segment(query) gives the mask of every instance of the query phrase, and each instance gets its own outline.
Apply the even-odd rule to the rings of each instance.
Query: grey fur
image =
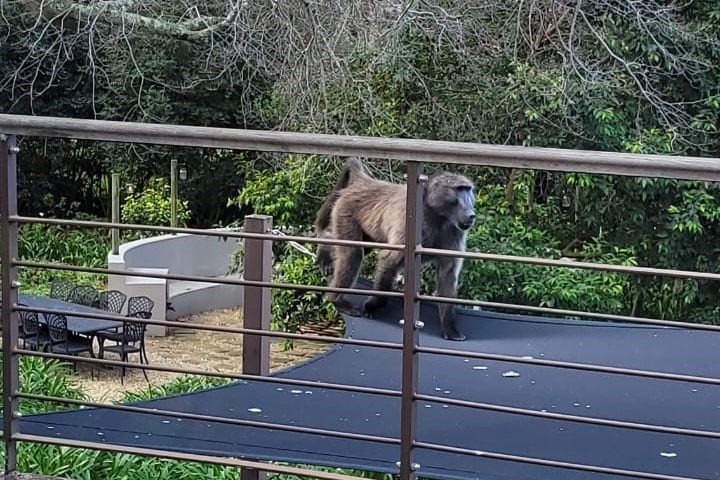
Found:
[[[403,245],[405,238],[406,186],[377,179],[367,173],[359,159],[351,158],[347,162],[335,186],[319,210],[315,224],[317,235],[350,240],[363,240]],[[464,251],[467,232],[474,222],[474,185],[466,176],[442,171],[430,177],[424,191],[423,247]],[[363,248],[340,246],[318,245],[317,261],[322,271],[331,278],[330,287],[348,288],[353,286],[359,272],[364,252]],[[424,256],[422,261],[436,260],[437,295],[456,298],[458,279],[462,265],[462,258]],[[397,274],[403,266],[403,252],[382,250],[378,254],[374,285],[377,290],[390,290]],[[360,312],[341,294],[329,293],[329,297],[339,310],[349,314],[370,316],[387,303],[387,297],[373,296],[368,299]],[[464,340],[465,336],[457,331],[455,324],[455,307],[451,304],[439,304],[442,337],[454,340]]]

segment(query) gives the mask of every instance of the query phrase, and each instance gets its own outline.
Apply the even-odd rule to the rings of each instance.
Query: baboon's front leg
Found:
[[[437,257],[437,292],[438,296],[445,297],[456,298],[459,275],[462,265],[463,259],[451,257]],[[456,321],[455,304],[440,303],[438,304],[442,336],[446,339],[458,341],[466,340],[466,336],[458,331],[456,327]]]
[[[333,268],[333,246],[326,244],[318,244],[315,262],[318,267],[323,275],[328,278],[332,276]]]
[[[395,277],[403,262],[403,251],[395,251],[383,250],[378,255],[374,284],[374,289],[380,291],[391,291]],[[375,295],[367,299],[364,305],[364,309],[367,315],[372,316],[375,311],[385,306],[388,301],[388,297]]]

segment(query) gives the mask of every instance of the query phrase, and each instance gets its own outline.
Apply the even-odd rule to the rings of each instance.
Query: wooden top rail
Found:
[[[468,164],[484,166],[620,175],[686,179],[708,181],[720,181],[720,159],[715,158],[633,154],[566,149],[492,145],[460,142],[301,133],[142,123],[15,115],[0,115],[0,133],[106,141],[184,146],[366,157],[435,163]]]

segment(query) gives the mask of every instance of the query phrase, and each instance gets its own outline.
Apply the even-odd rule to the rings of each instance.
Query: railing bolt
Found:
[[[420,464],[416,463],[412,462],[414,463],[411,463],[411,469],[413,470],[417,470],[420,468]],[[399,469],[400,467],[402,462],[398,461],[394,463]]]
[[[420,183],[424,183],[428,181],[429,179],[428,175],[422,174],[418,176],[418,180]],[[408,175],[407,174],[403,174],[403,179],[406,180],[408,179]]]
[[[21,282],[17,280],[13,280],[11,283],[11,287],[16,289],[21,287],[22,285],[22,283]]]
[[[9,150],[10,153],[14,153],[16,154],[20,152],[20,148],[16,146],[12,146],[14,147],[10,147]]]
[[[422,329],[424,326],[424,322],[419,320],[417,321],[415,321],[414,325],[416,329]],[[403,326],[405,324],[405,320],[404,319],[400,319],[398,323],[399,323],[400,326]]]

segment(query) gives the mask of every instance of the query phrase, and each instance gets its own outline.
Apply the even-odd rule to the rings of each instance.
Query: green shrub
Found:
[[[75,265],[89,267],[105,267],[107,255],[111,247],[109,237],[106,231],[55,225],[33,224],[24,224],[19,228],[18,243],[19,257],[24,260]],[[19,275],[23,291],[44,294],[48,293],[51,280],[56,279],[71,279],[79,283],[88,283],[100,287],[105,276],[88,273],[49,269],[21,268]]]
[[[528,271],[521,289],[526,301],[543,307],[612,313],[631,314],[633,285],[630,276],[622,273],[597,271],[585,269],[558,267],[534,267]],[[609,264],[636,265],[634,251],[629,248],[624,249],[609,246],[602,238],[596,238],[584,245],[580,255],[591,257],[595,263]]]
[[[158,385],[150,385],[144,389],[137,392],[126,391],[121,399],[117,403],[126,403],[165,397],[178,394],[187,393],[203,390],[227,384],[232,381],[226,378],[218,377],[187,375],[183,375],[166,383]]]
[[[121,222],[129,224],[138,224],[156,226],[169,226],[171,222],[172,203],[170,186],[164,177],[156,177],[149,181],[143,190],[139,192],[128,194],[121,210]],[[186,226],[191,214],[189,210],[187,201],[178,198],[177,205],[177,226]],[[140,230],[141,231],[124,230],[122,234],[123,240],[128,241],[155,235],[155,232]]]
[[[252,169],[247,172],[247,181],[234,201],[237,205],[251,207],[253,212],[273,216],[275,225],[294,225],[302,228],[313,223],[316,211],[334,183],[338,170],[333,161],[324,156],[288,154],[277,165],[264,169]]]
[[[293,333],[299,331],[304,324],[314,321],[341,321],[341,316],[324,292],[308,291],[289,289],[274,289],[272,303],[272,329]],[[280,253],[275,264],[273,282],[303,285],[326,285],[326,280],[315,264],[312,257],[295,249],[288,242],[277,242]],[[282,348],[292,348],[292,341],[288,339],[282,342]],[[313,248],[309,244],[306,248]]]
[[[631,312],[633,284],[627,274],[562,267],[548,267],[510,262],[466,260],[464,266],[458,293],[462,298],[518,304],[534,305],[556,308],[613,313]],[[478,196],[477,223],[468,236],[467,249],[487,253],[557,259],[563,257],[557,241],[545,231],[530,225],[522,215],[511,213],[499,196],[499,187],[486,187]],[[634,249],[628,248],[612,247],[603,237],[599,236],[583,245],[577,255],[600,263],[633,265],[636,261]],[[543,206],[535,206],[534,215],[544,215]]]
[[[558,257],[557,242],[542,231],[526,224],[520,216],[512,214],[508,209],[493,203],[482,204],[485,197],[482,193],[478,195],[477,216],[476,224],[468,234],[467,250],[488,253],[524,256],[549,257]],[[468,259],[464,263],[459,289],[459,295],[464,298],[479,300],[518,303],[523,300],[522,288],[527,274],[537,267],[515,263],[477,260]]]

